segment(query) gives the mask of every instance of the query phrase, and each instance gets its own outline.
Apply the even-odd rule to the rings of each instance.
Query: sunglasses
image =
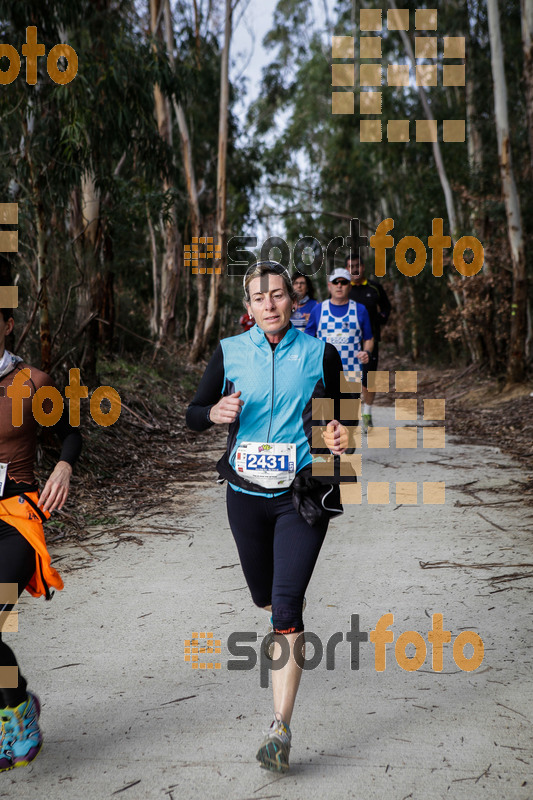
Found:
[[[332,281],[333,286],[334,285],[342,285],[344,286],[350,284],[348,283],[350,282],[345,279],[336,279]]]

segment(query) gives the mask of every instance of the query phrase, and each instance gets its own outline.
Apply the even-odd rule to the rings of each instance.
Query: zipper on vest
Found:
[[[271,406],[270,419],[268,431],[267,436],[267,442],[271,441],[270,440],[270,436],[272,421],[273,419],[274,401],[275,375],[274,374],[274,362],[276,349],[272,350],[272,397]]]

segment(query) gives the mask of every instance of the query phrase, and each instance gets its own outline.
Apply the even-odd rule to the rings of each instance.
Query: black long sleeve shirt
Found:
[[[350,292],[350,298],[359,303],[363,304],[366,308],[368,312],[375,342],[379,342],[380,338],[381,326],[387,323],[391,310],[391,304],[384,289],[380,283],[371,279],[367,279],[363,284],[357,285],[352,285]]]

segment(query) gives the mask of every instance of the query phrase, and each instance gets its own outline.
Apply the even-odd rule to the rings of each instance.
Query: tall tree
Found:
[[[168,341],[175,322],[175,304],[179,281],[179,273],[181,237],[178,228],[176,208],[173,197],[174,191],[173,183],[167,170],[163,177],[163,191],[168,199],[168,207],[163,221],[164,241],[164,250],[161,268],[160,291],[160,313],[158,337],[158,344]],[[168,0],[149,0],[151,33],[154,38],[168,55],[169,50],[168,44],[172,42],[170,10]],[[164,94],[157,83],[154,90],[155,111],[159,133],[172,153],[172,117],[168,95]]]
[[[452,243],[453,247],[459,235],[457,214],[454,196],[442,154],[443,153],[438,139],[432,142],[432,152],[440,183],[444,195]],[[460,317],[464,335],[463,340],[470,352],[473,362],[480,361],[480,354],[476,346],[475,336],[469,327],[466,315],[461,312]],[[462,311],[465,303],[464,286],[464,277],[461,281],[456,275],[449,275],[448,280],[449,287],[455,299],[458,309]],[[417,90],[426,120],[437,124],[428,100],[427,91],[423,86],[417,84]],[[417,65],[411,39],[405,30],[399,31],[414,72]],[[398,9],[394,0],[390,0],[390,6],[394,9]]]
[[[528,127],[530,156],[531,174],[533,176],[533,0],[521,0],[521,17],[522,37],[524,56],[524,64],[523,69],[525,88]]]
[[[227,225],[227,160],[228,138],[229,88],[229,55],[232,32],[232,0],[226,0],[225,7],[224,45],[221,55],[220,86],[219,121],[217,169],[216,212],[216,241],[221,249],[221,257],[218,261],[219,272],[213,271],[211,278],[207,313],[204,325],[203,336],[204,348],[212,332],[218,313],[219,305],[220,289],[226,266]]]
[[[179,132],[187,197],[190,236],[198,241],[200,234],[201,218],[193,154],[193,147],[185,110],[180,99],[173,92],[172,103]],[[198,360],[203,350],[203,328],[207,310],[206,279],[204,275],[197,275],[197,316],[189,358],[193,363]],[[177,70],[174,55],[173,26],[169,0],[165,0],[165,13],[167,40],[167,52],[173,71]],[[198,6],[195,1],[194,5],[195,19],[195,32],[197,69],[201,68],[199,53],[200,45]]]
[[[500,25],[498,0],[487,0],[494,96],[494,107],[502,192],[504,200],[507,219],[507,227],[513,267],[513,279],[511,325],[507,378],[510,383],[523,381],[525,374],[525,348],[527,325],[527,298],[526,265],[520,201],[513,172],[508,114],[507,87],[504,68],[504,56]]]

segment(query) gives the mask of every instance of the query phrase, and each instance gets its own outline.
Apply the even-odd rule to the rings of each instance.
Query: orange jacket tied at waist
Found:
[[[18,530],[34,548],[36,556],[36,566],[34,574],[26,587],[27,591],[32,595],[36,597],[43,595],[49,600],[51,596],[49,589],[51,587],[61,590],[64,585],[59,573],[51,565],[51,559],[46,546],[43,524],[50,516],[50,512],[44,512],[37,506],[38,498],[38,492],[34,491],[4,499],[0,501],[0,519]]]

